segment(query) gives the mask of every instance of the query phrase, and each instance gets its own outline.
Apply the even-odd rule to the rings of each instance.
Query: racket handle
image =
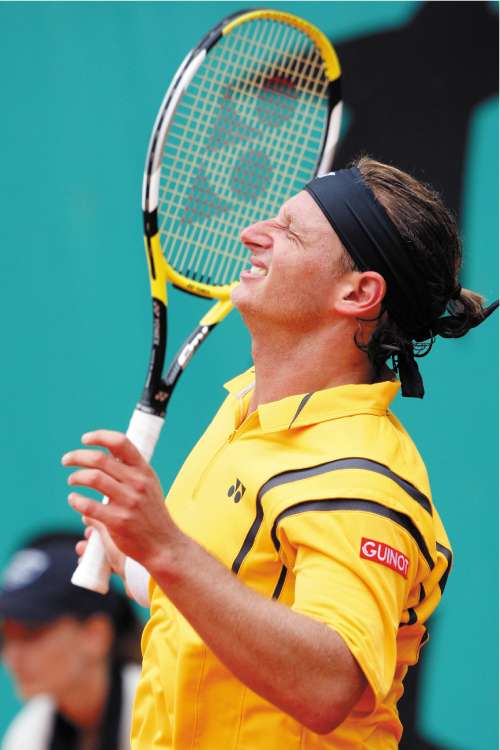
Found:
[[[164,423],[164,417],[149,414],[136,408],[133,413],[126,435],[139,451],[145,460],[149,463],[152,457]]]
[[[86,550],[72,576],[71,581],[74,585],[103,594],[107,593],[109,589],[109,581],[112,571],[107,559],[105,548],[98,531],[95,528],[88,541]],[[107,502],[107,498],[103,498],[103,502]]]
[[[109,590],[109,581],[112,571],[107,559],[105,548],[98,531],[94,530],[88,542],[87,547],[71,579],[74,585],[104,594]],[[135,408],[126,435],[139,451],[145,460],[149,463],[153,454],[164,422],[164,418],[148,414]],[[109,498],[104,497],[102,502],[106,504]]]

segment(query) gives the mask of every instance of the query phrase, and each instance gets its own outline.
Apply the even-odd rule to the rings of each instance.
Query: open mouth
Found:
[[[267,275],[267,269],[261,266],[251,265],[252,266],[248,269],[251,274],[251,275],[255,276],[264,277]]]

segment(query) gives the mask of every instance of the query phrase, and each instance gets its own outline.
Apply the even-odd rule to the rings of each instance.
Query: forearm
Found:
[[[235,676],[257,693],[316,732],[329,732],[342,721],[360,696],[365,683],[361,671],[341,638],[328,626],[296,612],[276,601],[267,599],[248,588],[200,546],[179,532],[177,540],[148,564],[149,571],[157,583],[210,648]]]
[[[63,465],[81,467],[68,477],[68,484],[89,487],[108,496],[111,502],[105,505],[73,492],[69,496],[70,504],[86,517],[105,525],[114,544],[122,552],[142,564],[205,642],[234,675],[256,692],[316,732],[329,732],[341,722],[357,702],[365,685],[365,678],[341,637],[326,625],[297,613],[275,601],[262,597],[245,586],[230,572],[196,543],[179,530],[164,505],[162,489],[154,472],[124,434],[103,430],[86,434],[82,439],[85,444],[106,447],[112,455],[89,449],[72,451],[63,457]]]

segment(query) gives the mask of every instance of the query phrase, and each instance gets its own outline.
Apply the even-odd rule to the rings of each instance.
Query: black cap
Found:
[[[46,542],[30,544],[15,553],[5,570],[0,588],[0,619],[9,619],[31,623],[46,623],[66,615],[82,619],[101,611],[113,617],[118,593],[111,591],[105,596],[74,586],[70,580],[78,560],[74,547],[75,539],[52,539]]]

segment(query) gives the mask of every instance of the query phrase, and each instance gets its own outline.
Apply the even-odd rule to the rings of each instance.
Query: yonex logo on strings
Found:
[[[237,155],[237,161],[232,165],[228,188],[239,200],[250,203],[261,197],[268,188],[274,174],[280,174],[275,161],[281,147],[275,136],[267,138],[267,150],[252,146],[255,142],[260,143],[263,137],[262,128],[274,131],[287,127],[292,133],[294,120],[297,115],[301,98],[289,74],[272,73],[258,85],[257,78],[253,84],[251,79],[226,86],[222,89],[219,108],[209,114],[211,121],[202,150],[209,154],[211,162],[201,162],[193,173],[190,186],[187,192],[181,217],[182,223],[190,224],[225,214],[233,206],[217,193],[217,184],[210,185],[210,179],[217,175],[217,169],[213,169],[214,159],[223,158],[225,163],[228,150]],[[169,144],[168,149],[174,150],[175,146]],[[226,167],[218,172],[224,175]]]
[[[246,490],[246,488],[238,478],[235,484],[230,486],[227,492],[227,496],[233,499],[234,502],[237,503],[241,500]]]

